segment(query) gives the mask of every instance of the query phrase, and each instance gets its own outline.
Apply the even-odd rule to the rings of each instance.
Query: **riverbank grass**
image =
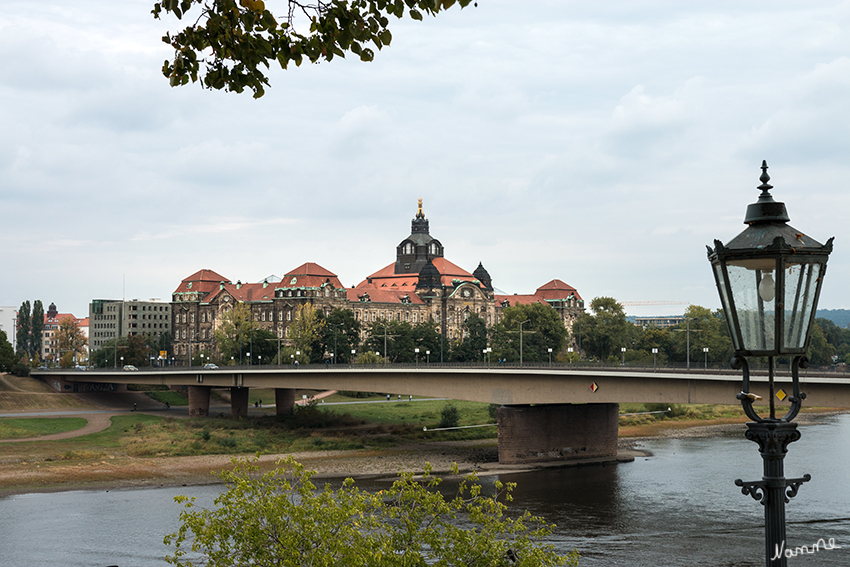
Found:
[[[69,417],[67,418],[0,418],[0,439],[23,439],[33,437],[37,437],[81,429],[88,421],[83,418]]]

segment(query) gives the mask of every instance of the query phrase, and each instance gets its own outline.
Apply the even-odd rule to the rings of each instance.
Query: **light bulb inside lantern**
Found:
[[[758,288],[759,295],[763,301],[770,302],[774,300],[776,291],[775,284],[771,271],[764,274]]]

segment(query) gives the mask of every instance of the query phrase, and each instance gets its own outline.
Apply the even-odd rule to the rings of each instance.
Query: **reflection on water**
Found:
[[[579,565],[614,567],[717,566],[754,567],[764,565],[763,507],[734,487],[734,478],[761,479],[761,459],[756,445],[737,434],[723,437],[652,440],[643,444],[654,456],[615,466],[548,469],[531,473],[501,476],[499,480],[517,483],[512,510],[527,509],[557,525],[551,541],[565,552],[577,547],[583,556]],[[162,558],[168,551],[161,538],[177,529],[180,506],[172,501],[176,494],[196,495],[200,504],[209,506],[221,487],[194,487],[23,495],[0,499],[0,565],[7,567],[37,565],[90,566],[94,565],[163,566]],[[790,446],[785,468],[788,477],[811,473],[813,478],[787,506],[789,547],[814,544],[819,538],[833,538],[840,548],[789,559],[789,566],[850,566],[850,490],[846,487],[850,469],[850,415],[823,418],[819,424],[801,426],[803,438]],[[364,489],[385,487],[381,481],[358,482]],[[444,490],[451,492],[453,485],[445,482]]]

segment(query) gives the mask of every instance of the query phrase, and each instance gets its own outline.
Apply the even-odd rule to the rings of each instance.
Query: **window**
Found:
[[[291,321],[291,310],[289,311],[287,311],[287,321]]]
[[[266,320],[266,313],[264,310],[262,313],[262,321],[265,322]]]

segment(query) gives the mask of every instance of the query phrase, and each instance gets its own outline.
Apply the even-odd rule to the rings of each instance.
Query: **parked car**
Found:
[[[137,370],[139,369],[132,365],[125,365],[123,368],[124,371],[139,371]]]
[[[75,368],[75,370],[80,371],[86,371],[88,368],[86,366],[80,365],[76,365]]]
[[[212,363],[206,363],[203,368],[206,369],[217,369],[219,368],[216,364]]]

